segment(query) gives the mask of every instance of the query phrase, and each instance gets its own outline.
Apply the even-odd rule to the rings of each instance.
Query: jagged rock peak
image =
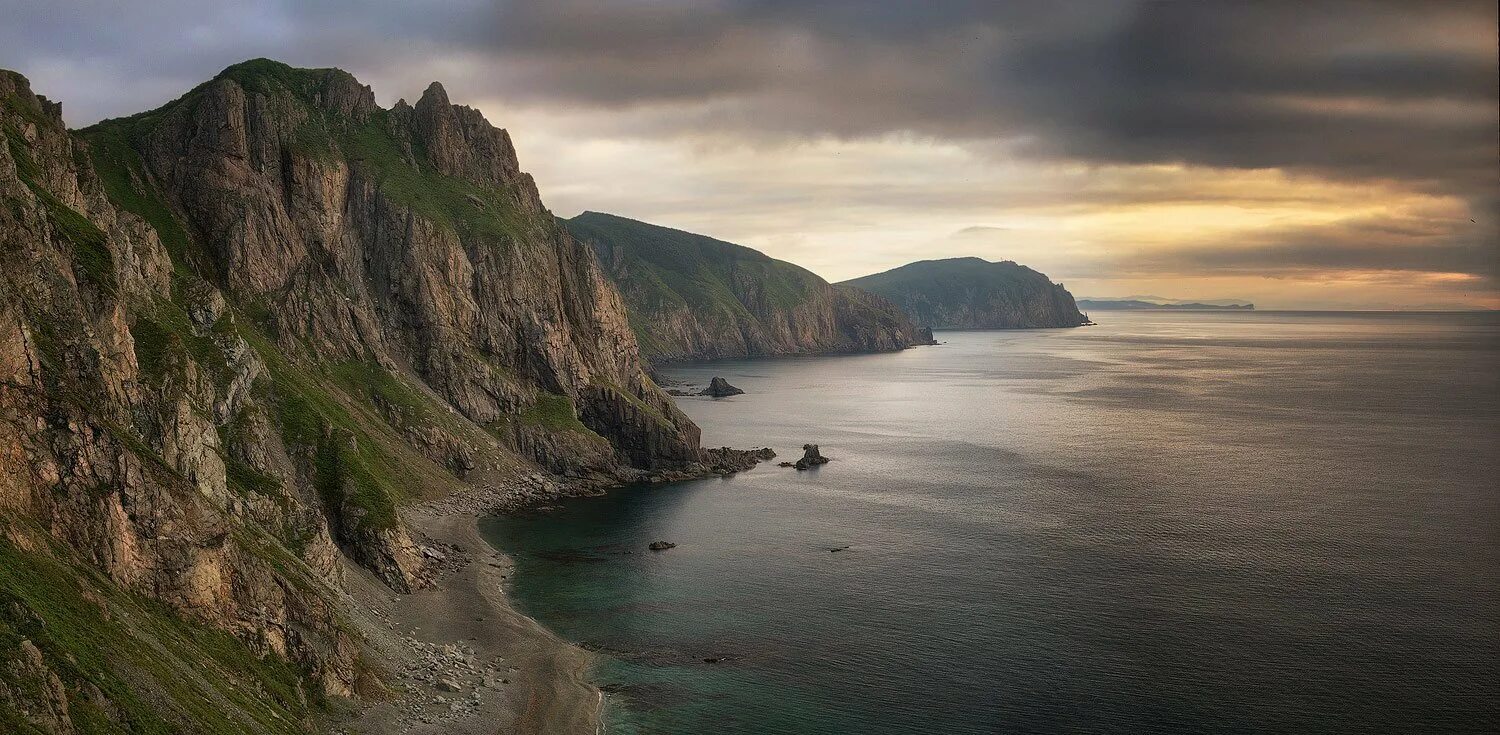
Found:
[[[29,80],[25,76],[13,71],[0,69],[0,100],[9,100],[23,116],[34,119],[39,117],[61,125],[62,121],[61,115],[62,103],[49,101],[45,96],[34,94],[31,89]]]
[[[433,81],[425,90],[418,103],[418,108],[425,104],[447,106],[451,105],[448,95],[443,85],[438,81]]]

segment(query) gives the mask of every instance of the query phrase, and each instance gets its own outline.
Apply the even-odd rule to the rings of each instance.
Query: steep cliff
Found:
[[[644,375],[620,297],[595,261],[543,208],[531,178],[519,170],[508,136],[472,109],[451,105],[435,83],[416,104],[380,109],[369,90],[343,71],[296,69],[264,60],[237,65],[158,110],[68,133],[57,105],[33,94],[24,77],[0,71],[0,532],[0,729],[22,732],[301,732],[321,716],[323,699],[380,687],[345,616],[341,557],[348,557],[402,591],[427,583],[426,556],[401,522],[401,504],[460,490],[466,479],[546,470],[595,484],[701,473],[724,457],[699,450],[697,429]]]
[[[631,322],[646,358],[660,362],[737,357],[887,351],[923,343],[917,330],[890,302],[849,287],[835,287],[803,268],[771,258],[752,249],[703,236],[602,213],[588,212],[563,222],[576,238],[592,244],[601,262],[625,297]]]
[[[857,287],[881,296],[896,304],[915,322],[937,329],[991,329],[1069,327],[1082,325],[1088,320],[1080,313],[1072,295],[1059,284],[1054,284],[1043,274],[1010,261],[995,262],[970,257],[916,262],[892,270],[843,282],[841,286]]]

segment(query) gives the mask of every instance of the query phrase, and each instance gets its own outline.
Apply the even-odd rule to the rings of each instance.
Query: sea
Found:
[[[1097,326],[1058,330],[939,332],[940,345],[887,354],[731,361],[671,366],[667,377],[700,386],[719,375],[746,392],[728,399],[678,398],[710,446],[772,446],[787,461],[815,442],[831,462],[806,472],[767,463],[735,476],[620,491],[566,502],[553,511],[487,520],[483,532],[518,564],[508,592],[523,612],[599,655],[592,676],[605,693],[607,733],[905,734],[909,733],[1498,732],[1500,716],[1500,315],[1484,313],[1171,312],[1096,312]],[[657,539],[677,544],[667,552],[646,550]]]

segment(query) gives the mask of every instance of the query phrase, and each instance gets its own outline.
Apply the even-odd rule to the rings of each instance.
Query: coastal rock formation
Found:
[[[716,376],[711,379],[710,385],[698,394],[705,395],[718,398],[744,394],[744,391],[729,384],[726,380],[718,376]]]
[[[839,285],[857,287],[883,297],[898,305],[914,322],[936,329],[991,329],[1073,327],[1085,324],[1088,320],[1079,310],[1072,295],[1060,284],[1054,284],[1043,274],[1010,261],[990,262],[973,257],[915,262],[889,271],[843,282]]]
[[[703,236],[607,214],[588,212],[562,222],[575,237],[592,245],[610,278],[621,288],[643,355],[654,363],[738,357],[892,351],[922,343],[916,328],[891,302],[858,289],[831,285],[813,273],[745,247]]]
[[[804,456],[797,460],[793,466],[798,470],[805,470],[818,465],[824,464],[830,461],[828,458],[821,455],[818,444],[804,444]]]
[[[664,551],[678,546],[674,543],[663,541],[656,541],[648,544],[648,549],[652,551]]]
[[[431,85],[415,105],[376,106],[371,90],[343,71],[296,69],[263,59],[234,66],[160,109],[69,133],[58,105],[36,95],[19,74],[0,74],[0,606],[0,726],[12,712],[43,713],[46,731],[87,731],[303,732],[325,700],[384,688],[361,646],[342,590],[347,559],[401,592],[427,585],[445,555],[415,539],[402,520],[401,504],[461,490],[467,478],[547,471],[581,487],[680,478],[753,467],[760,452],[700,449],[698,430],[645,375],[622,300],[595,260],[543,207],[531,177],[520,171],[508,135]]]

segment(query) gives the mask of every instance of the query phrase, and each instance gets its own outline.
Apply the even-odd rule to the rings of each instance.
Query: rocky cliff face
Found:
[[[606,214],[587,212],[564,223],[576,238],[592,244],[606,270],[624,294],[633,326],[646,357],[655,362],[783,355],[890,351],[924,343],[916,329],[894,306],[880,298],[853,288],[834,287],[809,271],[744,247],[698,235]]]
[[[400,521],[400,504],[462,488],[465,478],[543,468],[586,482],[605,483],[704,470],[697,428],[645,377],[621,299],[592,256],[544,210],[531,178],[520,171],[508,135],[431,86],[416,104],[379,109],[369,89],[341,70],[303,70],[261,60],[235,66],[161,109],[69,134],[57,105],[33,94],[21,76],[0,71],[0,516],[0,729],[43,732],[165,730],[236,732],[301,731],[323,696],[351,696],[370,680],[340,606],[341,554],[369,568],[399,590],[424,584],[424,556]]]
[[[896,304],[916,323],[935,329],[992,329],[1069,327],[1083,325],[1088,320],[1079,311],[1072,295],[1059,284],[1054,284],[1043,274],[1010,261],[990,262],[971,257],[917,262],[888,271],[844,282],[839,285],[857,287],[881,296]]]

